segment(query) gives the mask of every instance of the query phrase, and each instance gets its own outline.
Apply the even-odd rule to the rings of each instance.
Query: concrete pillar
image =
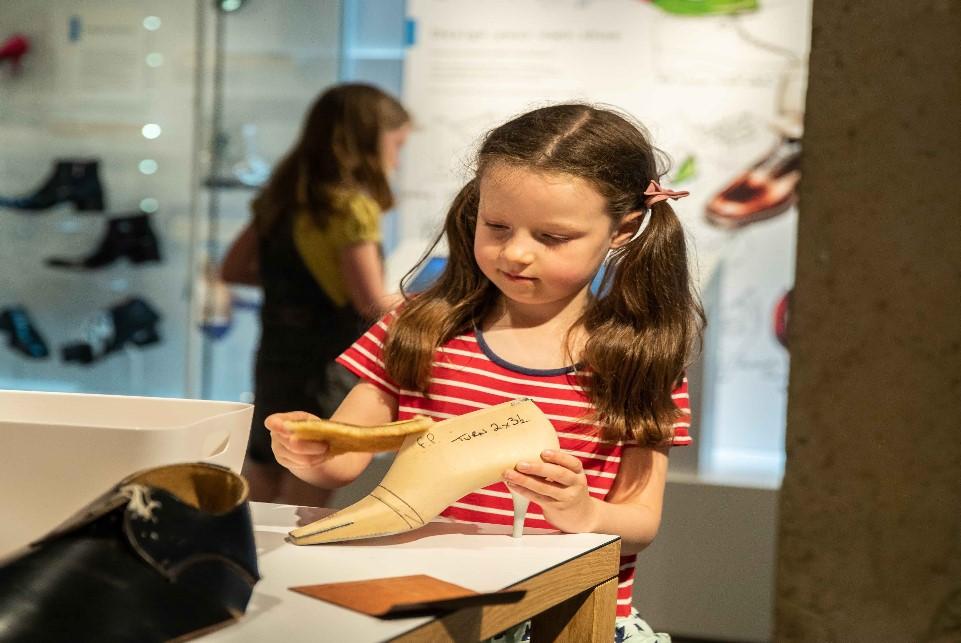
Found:
[[[954,0],[815,0],[800,205],[797,276],[790,321],[792,366],[790,375],[786,471],[780,500],[775,640],[804,642],[961,641],[961,45],[961,3]]]

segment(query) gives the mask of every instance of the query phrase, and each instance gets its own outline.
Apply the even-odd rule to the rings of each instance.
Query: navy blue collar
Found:
[[[549,369],[535,369],[522,366],[511,363],[496,355],[484,339],[482,331],[475,325],[474,330],[477,341],[481,350],[491,361],[508,370],[531,376],[554,376],[568,374],[576,372],[578,366],[574,365],[559,368]]]

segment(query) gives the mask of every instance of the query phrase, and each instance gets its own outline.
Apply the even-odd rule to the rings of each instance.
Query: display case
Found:
[[[0,171],[0,389],[242,399],[251,388],[250,364],[257,335],[256,292],[240,293],[225,319],[211,319],[205,268],[217,262],[227,244],[248,219],[248,202],[271,167],[295,137],[304,111],[321,89],[339,78],[342,7],[339,2],[291,1],[279,12],[272,3],[201,0],[146,1],[119,5],[108,0],[52,0],[41,7],[28,0],[12,0],[0,4],[0,41],[18,45],[16,60],[0,57],[0,136],[4,142]]]
[[[187,335],[195,221],[196,132],[198,124],[196,87],[201,58],[197,37],[206,18],[206,4],[190,0],[150,1],[119,4],[105,0],[32,2],[28,0],[10,0],[0,4],[0,41],[19,33],[29,45],[14,65],[0,65],[0,136],[5,144],[0,160],[0,335],[0,388],[184,396],[185,376],[191,359]]]

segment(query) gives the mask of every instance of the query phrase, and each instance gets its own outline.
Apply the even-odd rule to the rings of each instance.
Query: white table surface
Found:
[[[480,592],[499,591],[616,540],[616,536],[597,534],[565,534],[528,529],[522,538],[512,539],[509,527],[435,521],[418,530],[398,535],[339,544],[297,546],[284,541],[288,531],[299,524],[307,524],[330,511],[261,503],[251,503],[262,580],[256,586],[246,614],[241,621],[203,637],[202,641],[281,641],[285,643],[304,641],[383,641],[399,636],[429,621],[429,617],[382,620],[290,591],[288,587],[416,574],[426,574]]]

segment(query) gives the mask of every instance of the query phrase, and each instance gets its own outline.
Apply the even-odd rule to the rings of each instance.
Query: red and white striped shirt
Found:
[[[578,384],[573,367],[549,370],[534,370],[511,364],[495,355],[486,344],[480,331],[459,335],[439,348],[434,355],[428,397],[419,392],[399,388],[386,373],[382,356],[390,314],[373,326],[338,358],[338,362],[360,377],[398,399],[398,421],[420,414],[440,420],[461,415],[517,398],[526,397],[532,399],[552,423],[557,433],[561,449],[582,460],[591,496],[601,499],[607,498],[620,465],[623,443],[600,442],[595,425],[582,418],[591,407],[585,392]],[[511,525],[513,515],[511,495],[501,481],[461,498],[442,513],[446,517],[477,523]],[[618,591],[617,616],[630,615],[636,554],[621,557]],[[689,403],[686,379],[673,393],[675,404],[687,412],[674,426],[673,445],[689,445]],[[524,526],[552,529],[537,504],[531,502]]]

